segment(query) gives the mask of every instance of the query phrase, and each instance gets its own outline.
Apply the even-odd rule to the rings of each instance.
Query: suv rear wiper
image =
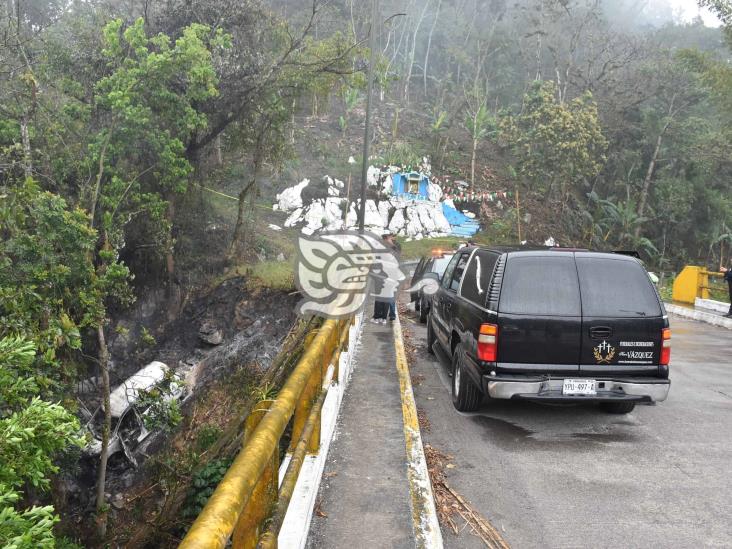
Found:
[[[623,310],[618,310],[621,312],[627,312],[634,313],[640,316],[646,316],[646,312],[642,311]]]

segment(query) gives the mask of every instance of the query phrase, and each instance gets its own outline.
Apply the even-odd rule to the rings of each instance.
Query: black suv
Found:
[[[412,288],[429,273],[435,273],[437,278],[441,277],[450,261],[453,256],[453,252],[445,253],[441,251],[437,251],[431,257],[422,257],[416,267],[411,282]],[[415,308],[419,313],[419,319],[422,324],[426,322],[430,307],[430,301],[421,286],[418,290],[411,292],[410,297],[411,302],[415,302]]]
[[[429,352],[442,351],[452,359],[452,402],[459,411],[474,411],[484,394],[497,399],[523,399],[547,402],[598,402],[610,413],[629,413],[637,404],[666,400],[669,389],[670,329],[664,307],[646,271],[638,259],[624,255],[569,249],[550,248],[468,247],[456,252],[441,279],[429,314],[427,342]]]

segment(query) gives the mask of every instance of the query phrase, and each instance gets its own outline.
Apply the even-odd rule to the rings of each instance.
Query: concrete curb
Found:
[[[724,302],[708,299],[697,298],[695,300],[694,307],[708,310],[718,312],[722,314],[727,314],[730,309],[730,304]]]
[[[732,318],[726,318],[715,314],[692,309],[674,304],[665,303],[664,305],[667,312],[673,315],[702,322],[732,330]]]
[[[303,549],[307,543],[312,516],[330,445],[334,437],[336,423],[345,391],[349,381],[352,368],[352,359],[356,347],[359,343],[363,319],[363,311],[356,318],[355,324],[350,327],[348,350],[341,353],[338,368],[338,379],[333,382],[323,405],[321,413],[321,444],[317,455],[307,456],[304,461],[283,523],[278,536],[278,547],[285,549]],[[279,482],[281,483],[290,461],[289,453],[283,460],[279,470]]]
[[[410,496],[415,539],[415,548],[420,549],[442,549],[443,543],[442,536],[437,516],[432,489],[423,448],[417,413],[402,336],[401,326],[398,315],[393,324],[393,331],[396,355],[396,365],[399,378],[403,416]]]

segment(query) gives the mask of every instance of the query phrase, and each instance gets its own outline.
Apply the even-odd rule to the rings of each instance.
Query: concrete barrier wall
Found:
[[[714,311],[720,312],[725,315],[730,309],[730,304],[728,303],[713,300],[709,299],[704,299],[697,297],[694,304],[695,308],[701,308]]]
[[[665,303],[665,307],[668,313],[685,318],[705,322],[717,326],[723,327],[728,329],[732,329],[732,318],[727,318],[714,313],[705,312],[678,305]]]

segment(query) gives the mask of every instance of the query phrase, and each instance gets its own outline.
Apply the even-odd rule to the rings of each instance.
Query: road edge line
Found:
[[[437,516],[433,493],[422,442],[416,407],[403,340],[399,314],[393,322],[393,330],[396,358],[396,366],[399,378],[404,429],[410,498],[415,539],[415,546],[419,549],[442,549],[443,545],[442,535]]]

